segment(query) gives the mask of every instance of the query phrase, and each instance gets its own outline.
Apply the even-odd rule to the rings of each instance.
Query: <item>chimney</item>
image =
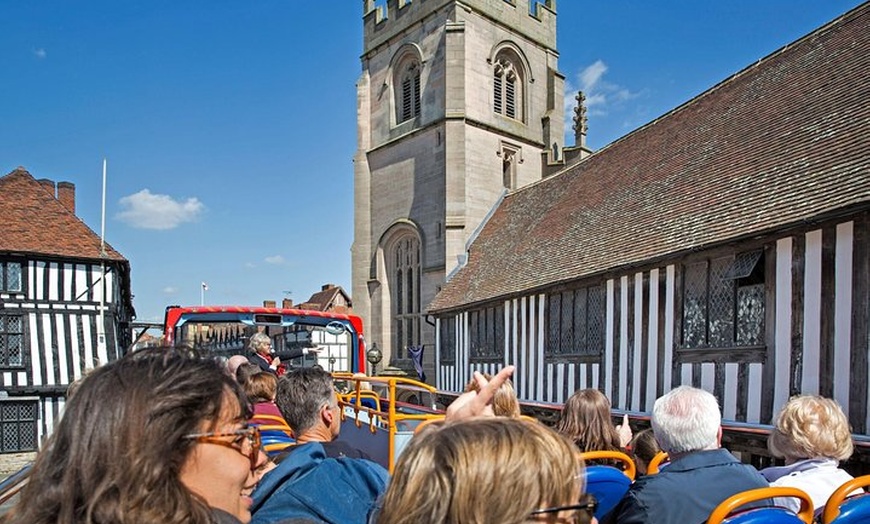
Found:
[[[290,309],[293,308],[293,301],[292,299],[284,298],[282,302],[282,308],[286,309]]]
[[[335,285],[330,283],[328,283],[323,285],[322,286],[322,291],[326,291],[335,287]]]
[[[75,184],[67,181],[62,181],[57,183],[57,198],[71,213],[75,214]]]
[[[56,198],[55,187],[55,182],[50,179],[40,179],[36,181],[47,191],[51,194],[51,196]]]
[[[276,301],[272,300],[264,300],[263,303],[263,307],[268,308],[275,308],[276,306]]]

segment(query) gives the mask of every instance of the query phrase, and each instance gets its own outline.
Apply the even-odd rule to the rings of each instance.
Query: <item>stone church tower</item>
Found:
[[[448,276],[464,259],[467,244],[506,192],[535,181],[564,166],[564,79],[557,68],[555,0],[385,0],[363,0],[364,47],[361,59],[362,73],[358,81],[358,148],[354,159],[355,201],[355,226],[352,253],[352,292],[355,311],[364,318],[368,345],[377,344],[384,354],[384,364],[407,357],[406,347],[423,345],[428,376],[434,359],[435,328],[425,318],[426,308]]]

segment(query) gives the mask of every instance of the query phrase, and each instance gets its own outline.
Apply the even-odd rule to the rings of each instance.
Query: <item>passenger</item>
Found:
[[[848,420],[839,405],[834,400],[812,395],[793,397],[781,410],[776,417],[773,430],[768,439],[768,447],[774,456],[785,459],[786,465],[781,467],[769,467],[760,472],[773,486],[797,487],[809,494],[816,510],[823,507],[830,496],[839,486],[854,478],[838,466],[840,461],[848,459],[854,450]],[[796,499],[777,499],[778,504],[787,506],[797,511],[799,504]]]
[[[282,375],[286,369],[281,365],[282,360],[288,360],[301,357],[308,354],[316,354],[320,352],[321,348],[292,348],[284,353],[276,354],[273,350],[272,340],[266,333],[255,333],[251,338],[249,342],[249,360],[253,363],[257,364],[263,371],[267,371],[277,375]]]
[[[226,368],[227,372],[230,376],[235,378],[237,369],[243,364],[249,363],[248,358],[243,355],[233,355],[227,359],[226,364]]]
[[[639,475],[647,475],[649,464],[652,460],[661,450],[655,438],[652,428],[647,428],[634,435],[627,448],[635,462],[637,469]]]
[[[556,430],[571,439],[581,452],[592,451],[624,451],[632,436],[631,430],[626,415],[621,425],[614,426],[611,417],[611,403],[603,393],[596,389],[582,389],[576,391],[564,404]]]
[[[459,523],[492,524],[537,522],[592,523],[595,503],[583,496],[583,465],[569,440],[543,425],[510,418],[473,418],[448,423],[415,436],[399,458],[377,520],[377,524],[422,524]]]
[[[219,362],[178,350],[160,348],[138,351],[90,372],[66,404],[64,414],[37,457],[18,505],[4,522],[15,524],[97,523],[130,524],[176,522],[199,524],[229,524],[250,521],[250,499],[242,493],[253,486],[252,471],[263,459],[257,447],[257,433],[244,425],[247,417],[237,384],[227,376]]]
[[[296,433],[298,444],[289,449],[277,467],[262,480],[253,494],[253,524],[264,524],[296,517],[308,518],[335,524],[367,523],[378,499],[385,491],[388,475],[386,470],[378,464],[362,458],[362,452],[335,440],[340,431],[340,410],[331,374],[318,367],[294,369],[279,379],[276,403],[284,417]]]
[[[251,362],[242,364],[237,368],[235,376],[236,380],[242,387],[244,389],[245,385],[253,375],[264,372],[257,364],[249,363]]]
[[[253,410],[253,415],[250,421],[253,424],[266,424],[270,425],[280,423],[273,420],[267,419],[258,419],[259,416],[264,415],[278,417],[283,424],[287,424],[276,404],[277,388],[278,380],[273,374],[261,371],[251,375],[243,385],[244,390],[248,400],[252,404]]]
[[[519,418],[521,414],[520,406],[516,392],[511,381],[507,379],[496,391],[492,403],[493,412],[495,416],[501,416],[513,418]],[[476,380],[472,378],[465,387],[465,392],[474,391],[479,391],[480,386]],[[488,381],[492,379],[492,375],[484,374],[485,379]]]
[[[638,478],[613,513],[616,522],[621,524],[638,523],[681,524],[705,522],[717,505],[735,493],[768,486],[764,478],[752,467],[741,463],[726,450],[720,448],[721,436],[721,416],[716,398],[707,391],[682,385],[655,401],[651,420],[656,440],[670,457],[670,465],[658,474]]]

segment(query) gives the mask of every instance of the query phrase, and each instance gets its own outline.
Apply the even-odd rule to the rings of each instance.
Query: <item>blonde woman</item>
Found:
[[[841,485],[854,477],[839,467],[839,461],[846,460],[853,454],[853,444],[848,420],[840,407],[834,400],[814,395],[794,396],[776,416],[774,428],[768,439],[768,447],[774,456],[785,459],[786,466],[766,468],[760,472],[773,486],[795,487],[803,490],[809,494],[816,509],[823,507],[830,495]],[[796,498],[778,501],[797,510]]]
[[[507,379],[495,392],[492,402],[492,408],[494,416],[501,416],[513,418],[519,418],[521,414],[520,406],[516,392],[511,381]],[[480,386],[476,379],[472,378],[465,387],[465,392],[480,392]],[[492,376],[488,374],[483,374],[484,378],[488,381],[492,379]]]
[[[583,466],[571,442],[543,425],[507,418],[471,418],[448,423],[425,431],[415,437],[400,457],[390,483],[377,522],[381,524],[423,524],[454,523],[475,524],[517,524],[529,522],[570,522],[587,524],[594,521],[595,502],[582,496],[583,484]]]

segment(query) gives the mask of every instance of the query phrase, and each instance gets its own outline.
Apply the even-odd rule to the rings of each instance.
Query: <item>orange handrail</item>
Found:
[[[829,524],[840,514],[840,506],[845,499],[854,491],[860,488],[865,488],[870,486],[870,475],[866,475],[855,478],[844,483],[831,494],[824,508],[822,515],[822,524]]]
[[[650,462],[647,467],[647,475],[651,475],[656,474],[660,471],[662,463],[669,460],[669,456],[667,452],[661,451],[650,460]]]
[[[788,487],[770,487],[766,488],[759,488],[738,493],[730,497],[718,505],[711,514],[706,524],[720,524],[735,510],[748,503],[779,497],[797,498],[800,502],[800,508],[797,515],[805,524],[811,524],[813,519],[813,504],[808,494],[798,488]]]
[[[354,416],[358,427],[362,426],[358,416],[361,411],[370,414],[369,424],[372,432],[376,431],[374,414],[386,418],[388,437],[388,469],[391,473],[395,464],[395,439],[398,422],[406,420],[425,420],[431,417],[431,414],[413,414],[397,413],[396,409],[397,391],[397,385],[407,388],[417,389],[433,395],[438,391],[433,386],[414,380],[402,377],[369,376],[358,374],[347,375],[343,372],[341,375],[333,374],[342,380],[352,381],[356,384],[354,390],[345,394],[341,402],[353,409]],[[363,391],[362,382],[387,386],[387,394],[388,408],[384,411],[376,410],[359,405],[359,400]],[[344,420],[344,412],[342,412],[342,420]]]
[[[636,476],[636,466],[633,460],[626,453],[618,451],[612,451],[600,450],[598,451],[591,451],[583,452],[579,454],[584,461],[597,460],[614,460],[622,462],[625,466],[623,473],[633,481]]]

